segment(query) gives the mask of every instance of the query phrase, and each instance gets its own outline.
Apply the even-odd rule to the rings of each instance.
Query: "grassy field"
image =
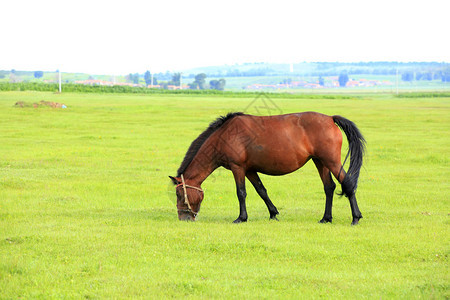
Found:
[[[58,94],[33,92],[0,92],[0,298],[159,298],[163,297],[216,298],[347,298],[404,298],[449,298],[449,208],[450,98],[395,98],[389,95],[352,95],[347,99],[274,98],[267,108],[249,98],[223,98],[219,96]],[[217,116],[232,111],[264,112],[269,108],[268,113],[281,112],[285,113],[312,110],[328,114],[340,114],[355,122],[366,137],[368,146],[357,195],[358,203],[364,217],[358,226],[351,226],[351,213],[347,198],[335,198],[333,224],[318,224],[326,203],[320,178],[311,162],[295,173],[280,177],[261,176],[271,197],[280,212],[279,222],[270,221],[266,206],[249,186],[247,201],[249,220],[246,224],[231,224],[239,212],[232,174],[220,168],[204,182],[205,196],[198,222],[189,223],[177,221],[174,190],[167,175],[174,175],[189,145]],[[13,107],[18,100],[32,103],[42,100],[64,103],[67,109]]]

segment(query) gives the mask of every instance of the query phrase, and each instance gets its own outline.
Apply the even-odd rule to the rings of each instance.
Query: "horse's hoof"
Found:
[[[326,223],[332,223],[332,220],[330,219],[326,219],[324,218],[320,220],[319,223],[325,224]]]
[[[351,224],[353,226],[360,224],[359,223],[359,219],[354,219]]]
[[[236,224],[245,222],[248,220],[243,220],[239,218],[238,218],[234,221],[232,222]]]
[[[273,216],[272,217],[271,215],[270,220],[274,220],[279,221],[277,217],[276,216],[276,215]]]
[[[363,217],[362,216],[360,217],[354,217],[352,222],[351,225],[353,226],[354,225],[358,225],[359,224],[359,220]]]

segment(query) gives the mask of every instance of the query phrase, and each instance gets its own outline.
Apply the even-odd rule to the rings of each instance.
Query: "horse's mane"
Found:
[[[229,112],[226,116],[222,116],[218,118],[210,124],[208,128],[202,133],[193,141],[188,149],[184,158],[177,172],[177,176],[181,176],[185,171],[194,158],[197,153],[206,140],[217,130],[224,124],[229,120],[235,117],[244,114],[241,112]]]

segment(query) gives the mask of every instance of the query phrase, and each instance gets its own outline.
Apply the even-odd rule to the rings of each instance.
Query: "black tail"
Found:
[[[349,168],[345,177],[341,184],[343,190],[341,195],[344,194],[349,198],[356,190],[361,167],[362,167],[363,157],[365,151],[365,147],[366,141],[357,127],[353,122],[341,116],[334,115],[333,118],[334,122],[343,130],[346,135],[349,144],[350,164]]]

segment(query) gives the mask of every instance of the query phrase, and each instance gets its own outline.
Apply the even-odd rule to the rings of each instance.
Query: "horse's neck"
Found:
[[[215,150],[213,147],[202,147],[189,165],[184,173],[184,177],[190,179],[194,183],[199,185],[218,167],[217,163],[214,158]]]

